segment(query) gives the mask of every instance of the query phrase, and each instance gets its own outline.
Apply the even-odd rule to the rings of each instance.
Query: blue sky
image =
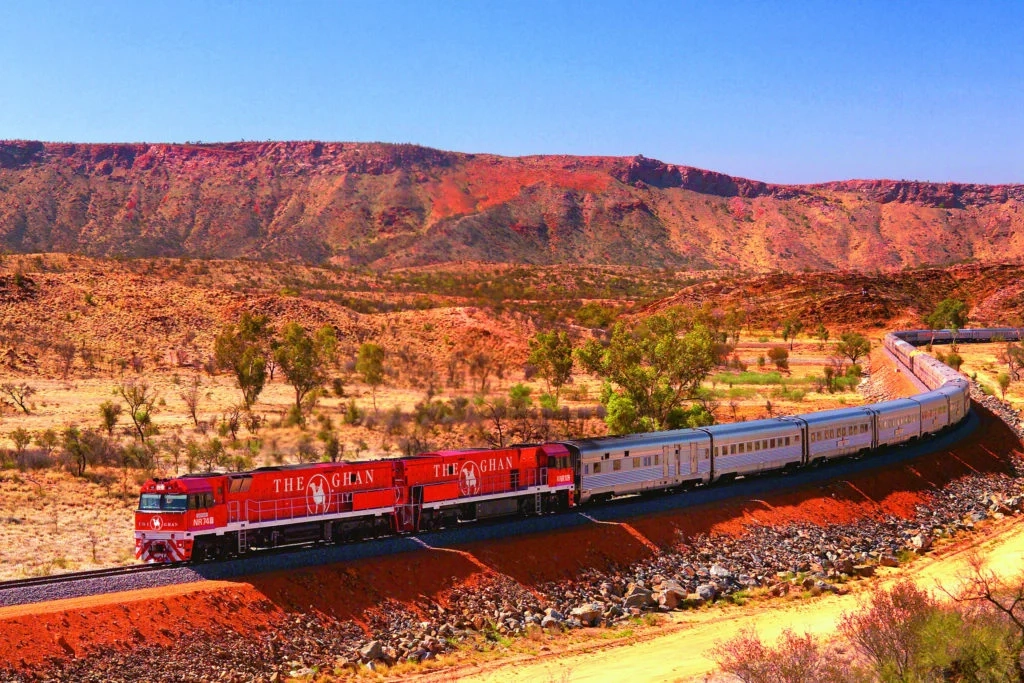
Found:
[[[492,0],[389,2],[33,2],[0,3],[0,137],[84,142],[287,139],[410,142],[446,149],[514,155],[544,153],[642,155],[769,181],[800,182],[876,177],[983,182],[1024,182],[1024,2],[748,2],[499,2]]]

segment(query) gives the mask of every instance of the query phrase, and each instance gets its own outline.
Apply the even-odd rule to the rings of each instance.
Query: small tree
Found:
[[[477,391],[482,394],[486,392],[487,386],[487,379],[493,369],[493,360],[491,356],[485,352],[479,351],[471,356],[468,363],[469,373],[471,377],[476,377],[479,381],[479,387]]]
[[[151,391],[149,385],[144,381],[129,380],[116,387],[115,393],[121,396],[129,408],[128,414],[132,421],[139,441],[145,442],[152,430],[152,416],[157,397],[155,391]]]
[[[571,377],[573,365],[573,348],[568,336],[565,332],[539,332],[529,341],[530,351],[528,362],[535,366],[541,377],[545,380],[548,394],[554,387],[555,397],[559,396],[561,387],[568,382]]]
[[[1024,347],[1017,343],[1013,342],[1008,342],[1005,348],[999,357],[999,360],[1007,364],[1007,370],[1012,381],[1017,381],[1021,379],[1021,372],[1024,367]]]
[[[997,381],[999,385],[1003,399],[1006,399],[1006,394],[1011,382],[1009,373],[1000,373],[997,377]]]
[[[378,387],[383,384],[385,379],[384,366],[385,353],[383,347],[374,343],[367,342],[360,346],[356,362],[356,369],[365,384],[371,387],[372,401],[375,413],[377,411],[376,400],[376,392]]]
[[[939,329],[947,328],[952,331],[952,341],[955,350],[959,330],[966,326],[969,318],[969,309],[964,301],[954,298],[946,298],[940,302],[933,312],[925,318],[925,322],[932,331]],[[934,341],[934,333],[931,340]]]
[[[6,382],[0,385],[0,393],[4,394],[10,398],[12,402],[26,414],[30,414],[30,409],[28,403],[29,399],[36,393],[36,389],[27,383],[22,383]]]
[[[217,366],[222,369],[231,371],[241,392],[246,409],[250,408],[263,390],[267,378],[266,357],[269,352],[269,341],[272,331],[267,317],[263,315],[252,315],[244,311],[237,324],[225,326],[214,340],[214,358]]]
[[[102,403],[99,408],[102,421],[102,427],[106,430],[108,437],[112,437],[114,429],[122,412],[122,406],[109,400]]]
[[[849,359],[852,364],[857,364],[859,359],[867,355],[870,351],[871,346],[870,342],[864,335],[854,332],[845,332],[840,335],[840,339],[836,346],[837,353]]]
[[[839,621],[839,631],[871,665],[880,680],[911,680],[912,668],[921,650],[923,629],[933,612],[931,601],[927,593],[908,581],[901,581],[888,590],[875,590],[865,608],[858,612],[844,614]]]
[[[58,360],[58,366],[63,379],[67,379],[74,362],[77,351],[77,347],[73,342],[67,341],[63,341],[55,344],[53,348]]]
[[[788,371],[789,367],[788,363],[789,359],[789,351],[784,347],[780,346],[776,346],[768,349],[768,357],[780,371]]]
[[[952,352],[946,356],[945,360],[946,364],[955,370],[959,371],[963,363],[963,359],[957,352]]]
[[[816,332],[816,336],[819,341],[818,348],[821,349],[828,340],[830,335],[829,331],[822,322],[819,322]]]
[[[311,337],[302,326],[296,323],[289,323],[283,329],[280,344],[274,354],[280,368],[295,392],[295,404],[293,411],[298,422],[303,423],[305,418],[304,401],[316,389],[323,385],[326,380],[326,365],[335,339],[332,330],[329,335],[323,328]]]
[[[804,325],[798,318],[793,317],[785,320],[782,325],[782,337],[784,341],[788,339],[790,346],[790,350],[792,350],[796,337],[802,332]]]
[[[183,389],[179,392],[179,396],[185,404],[190,416],[193,420],[195,426],[198,426],[198,412],[200,403],[202,399],[202,384],[200,374],[195,372]]]
[[[51,457],[53,452],[60,443],[60,438],[54,429],[50,428],[36,433],[34,441],[38,447],[42,448],[47,459]]]
[[[31,434],[26,430],[19,427],[11,432],[9,436],[15,447],[15,460],[19,469],[24,470],[26,465],[25,460],[26,449],[30,444],[32,440]]]
[[[84,473],[89,463],[89,450],[83,442],[81,436],[81,432],[76,426],[72,425],[65,429],[62,435],[61,442],[64,457],[66,460],[69,468],[75,476],[81,477]]]
[[[477,409],[483,417],[489,421],[491,426],[491,430],[483,429],[483,435],[492,446],[499,448],[503,448],[505,444],[505,439],[508,428],[509,408],[508,402],[504,397],[499,397],[492,400],[486,400],[480,397],[476,400]]]
[[[946,593],[960,603],[978,603],[992,610],[1006,620],[1012,627],[1015,636],[1012,640],[1013,664],[1016,670],[1017,680],[1024,682],[1024,574],[1019,574],[1013,579],[1003,579],[987,568],[981,556],[975,552],[968,556],[969,573],[963,578],[963,588],[956,594]]]

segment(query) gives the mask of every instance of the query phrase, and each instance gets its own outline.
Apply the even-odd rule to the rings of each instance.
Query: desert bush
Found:
[[[712,649],[711,655],[722,670],[733,675],[744,683],[820,683],[857,681],[865,679],[850,663],[833,649],[824,646],[808,632],[800,635],[788,629],[784,630],[776,647],[767,646],[752,629],[744,629],[736,636]]]

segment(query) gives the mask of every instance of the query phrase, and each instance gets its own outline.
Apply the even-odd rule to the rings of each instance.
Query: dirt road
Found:
[[[733,636],[744,627],[753,626],[766,641],[772,642],[786,628],[818,634],[832,634],[842,613],[857,608],[865,593],[866,582],[846,596],[825,596],[814,600],[772,601],[766,604],[714,609],[677,614],[657,633],[611,644],[598,643],[528,658],[522,657],[445,673],[445,679],[495,683],[513,681],[629,681],[633,683],[648,681],[702,681],[716,669],[707,654],[715,644]],[[924,588],[936,591],[938,584],[955,590],[959,578],[967,571],[966,559],[971,549],[976,548],[996,573],[1019,573],[1024,552],[1024,526],[1015,519],[1007,519],[985,534],[920,559],[908,567],[890,571],[879,580],[888,583],[904,575]]]

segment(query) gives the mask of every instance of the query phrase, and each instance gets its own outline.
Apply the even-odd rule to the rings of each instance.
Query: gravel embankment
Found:
[[[910,516],[872,515],[850,523],[824,525],[805,523],[751,527],[742,537],[705,535],[680,539],[678,544],[643,561],[608,571],[585,570],[573,580],[526,587],[507,576],[489,571],[470,586],[457,586],[443,596],[402,603],[386,600],[364,618],[365,629],[350,621],[332,620],[314,609],[294,615],[258,637],[244,637],[232,631],[183,639],[175,648],[143,646],[128,652],[104,652],[60,664],[46,676],[63,680],[269,680],[327,670],[373,668],[385,663],[426,660],[458,647],[530,634],[535,631],[610,626],[649,612],[666,612],[724,599],[740,600],[745,592],[758,589],[772,594],[844,592],[847,580],[872,575],[878,566],[894,566],[911,554],[928,552],[935,540],[970,532],[980,521],[1021,514],[1024,503],[1024,460],[1014,453],[1010,473],[983,473],[960,477],[925,495]],[[974,414],[967,425],[928,443],[787,477],[756,479],[731,486],[604,507],[586,513],[600,520],[628,519],[641,514],[739,496],[754,497],[765,491],[803,487],[878,468],[890,468],[928,452],[938,453],[977,430],[978,418]],[[418,544],[405,538],[246,560],[245,574],[407,551]],[[431,546],[439,547],[524,533],[524,523],[514,522],[444,532],[423,537]],[[1024,435],[1018,415],[998,399],[983,395],[974,385],[971,397],[1006,422],[1020,438]],[[242,564],[226,563],[208,568],[174,570],[179,581],[238,576]],[[576,514],[526,521],[526,533],[594,522]],[[146,575],[131,580],[152,581],[158,577]],[[863,387],[871,395],[871,379]]]

